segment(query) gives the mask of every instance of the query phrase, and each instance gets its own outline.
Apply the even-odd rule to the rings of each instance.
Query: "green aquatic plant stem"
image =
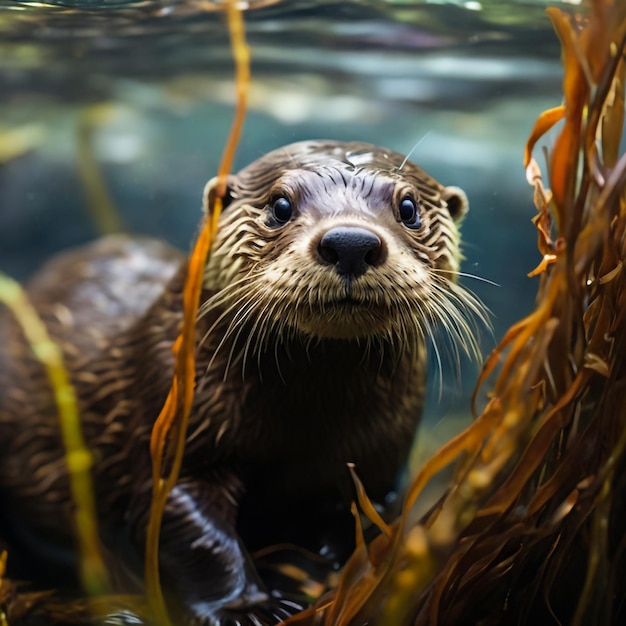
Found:
[[[86,201],[86,207],[99,234],[104,235],[125,232],[127,229],[111,197],[101,169],[95,155],[94,142],[94,135],[99,125],[110,115],[111,105],[91,106],[81,111],[78,122],[77,132],[77,165],[80,179],[84,190]]]
[[[93,460],[83,438],[76,395],[65,367],[61,350],[51,338],[37,312],[18,283],[0,272],[0,301],[10,309],[17,320],[35,356],[44,368],[57,406],[72,496],[75,507],[75,523],[79,547],[81,580],[86,591],[93,596],[109,591],[108,575],[101,553],[98,535],[96,510],[91,472]]]

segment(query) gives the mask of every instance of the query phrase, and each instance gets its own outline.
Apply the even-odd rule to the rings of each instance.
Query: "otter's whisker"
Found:
[[[458,375],[460,376],[460,359],[459,346],[467,356],[479,363],[482,357],[478,337],[478,330],[475,319],[471,316],[469,318],[462,315],[460,311],[451,301],[457,299],[457,304],[466,306],[467,302],[461,297],[468,295],[461,292],[455,294],[451,297],[442,286],[434,285],[432,313],[439,322],[439,326],[444,333],[443,337],[447,339],[446,344],[452,352]]]
[[[216,358],[220,352],[222,348],[228,341],[236,328],[241,328],[240,320],[246,316],[249,311],[254,309],[255,305],[254,301],[250,302],[248,296],[241,296],[227,311],[231,317],[222,337],[215,349],[210,359],[206,369],[207,373],[212,368]],[[225,380],[227,375],[232,357],[232,352],[236,343],[234,342],[229,355],[222,379]],[[207,337],[218,325],[214,324],[205,335],[203,339]],[[245,303],[242,307],[242,302]]]
[[[231,349],[228,356],[224,372],[223,381],[227,380],[229,370],[232,364],[242,356],[243,352],[243,347],[237,352],[241,335],[247,328],[245,321],[249,319],[251,312],[258,308],[258,303],[253,293],[248,299],[248,304],[243,308],[239,309],[235,315],[229,329],[237,327],[237,331],[232,340],[231,344]],[[236,353],[238,359],[233,359]]]
[[[240,304],[240,300],[236,300],[236,301],[223,311],[213,323],[205,333],[199,341],[198,347],[204,346],[212,334],[219,325],[232,314],[234,310],[238,308]]]
[[[405,157],[398,169],[400,172],[404,167],[415,150],[433,131],[432,129],[424,134],[414,145],[409,152]]]
[[[249,333],[244,345],[243,352],[241,370],[241,374],[242,382],[245,381],[248,361],[250,351],[254,355],[255,348],[253,347],[253,343],[256,344],[257,340],[258,327],[261,323],[262,316],[262,312],[257,313],[255,321]]]
[[[264,380],[262,369],[262,355],[266,352],[269,343],[270,337],[274,336],[276,341],[283,341],[282,321],[276,321],[282,319],[275,313],[280,304],[279,300],[274,300],[271,304],[265,317],[261,332],[256,341],[255,349],[257,356],[257,365],[260,381]]]
[[[231,305],[233,301],[233,297],[239,292],[239,287],[245,287],[251,284],[258,278],[258,273],[252,272],[247,272],[246,274],[230,283],[219,291],[212,294],[211,297],[201,304],[198,310],[197,319],[200,320],[212,310],[221,307],[225,304]]]
[[[478,281],[483,282],[496,287],[500,287],[501,285],[489,279],[473,274],[465,272],[453,270],[447,270],[443,268],[438,268],[434,267],[429,269],[435,273],[448,274],[446,275],[457,276],[473,279]]]
[[[279,358],[278,350],[279,348],[279,343],[277,340],[274,344],[274,357],[276,366],[278,373],[278,374],[282,382],[287,386],[287,382],[284,376],[280,365]]]
[[[271,319],[271,312],[273,309],[273,305],[271,301],[267,301],[263,307],[256,312],[255,316],[255,320],[251,328],[245,344],[242,365],[242,379],[245,377],[246,365],[250,348],[252,347],[252,354],[258,353],[260,356],[261,352],[259,345],[259,327],[263,330],[270,326],[267,319]],[[261,298],[261,293],[256,293],[253,298],[256,300]],[[260,365],[260,361],[258,364],[259,375],[261,376]],[[270,309],[270,315],[266,314]],[[254,342],[254,348],[252,346]]]
[[[435,282],[435,285],[445,297],[449,298],[452,302],[456,302],[461,308],[476,316],[482,324],[489,328],[491,326],[489,318],[490,311],[482,302],[475,293],[466,287],[462,287],[456,284],[448,285],[450,284],[441,285]]]

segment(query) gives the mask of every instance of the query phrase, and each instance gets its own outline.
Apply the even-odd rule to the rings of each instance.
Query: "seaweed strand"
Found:
[[[98,536],[95,501],[91,473],[93,458],[83,439],[76,395],[63,361],[62,351],[50,337],[41,319],[18,283],[0,272],[0,301],[9,307],[21,327],[25,337],[35,356],[44,367],[56,404],[61,427],[61,431],[72,496],[75,507],[74,513],[79,553],[80,578],[85,589],[90,595],[98,595],[106,592],[110,589],[107,572],[102,556]]]

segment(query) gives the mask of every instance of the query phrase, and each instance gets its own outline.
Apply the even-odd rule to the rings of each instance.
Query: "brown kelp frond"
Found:
[[[188,420],[194,396],[195,378],[195,338],[196,322],[206,260],[212,242],[215,236],[222,207],[222,199],[226,191],[226,180],[231,167],[245,114],[250,77],[249,62],[249,51],[246,43],[242,12],[234,0],[225,3],[236,69],[237,107],[234,121],[218,172],[217,191],[212,198],[213,202],[188,262],[187,275],[183,296],[183,328],[174,345],[175,369],[172,385],[163,408],[154,425],[151,437],[150,446],[153,465],[153,488],[151,508],[147,532],[145,570],[147,594],[153,613],[160,623],[168,623],[167,612],[160,585],[158,553],[161,520],[168,495],[176,483],[182,463]],[[163,476],[164,467],[169,470],[168,476]]]
[[[35,356],[43,365],[54,396],[59,416],[71,491],[75,508],[75,523],[79,554],[81,579],[86,591],[91,594],[100,594],[109,589],[107,572],[103,561],[98,538],[95,501],[91,476],[92,456],[84,442],[75,392],[64,365],[61,349],[52,340],[38,314],[17,282],[0,273],[0,301],[9,307],[17,320]]]
[[[8,556],[6,551],[0,551],[0,626],[9,626],[18,622],[26,615],[30,614],[35,609],[39,603],[44,601],[50,596],[50,592],[19,593],[13,583],[5,577],[7,560]]]
[[[52,590],[38,591],[31,591],[25,583],[12,581],[6,577],[8,554],[3,550],[0,540],[0,626],[39,626],[43,625],[92,626],[96,624],[151,624],[147,603],[144,597],[137,595],[101,595],[70,600],[66,597],[58,596]]]
[[[149,624],[147,605],[144,599],[138,596],[104,596],[71,600],[55,597],[54,592],[48,591],[26,592],[4,577],[6,562],[6,552],[0,552],[0,626],[39,626],[46,625],[83,626],[93,626],[97,624]]]
[[[626,597],[626,505],[626,272],[626,156],[618,156],[624,118],[626,2],[593,0],[587,18],[573,17],[553,8],[548,12],[563,45],[564,105],[541,114],[531,134],[524,157],[538,212],[535,222],[542,261],[533,273],[541,275],[536,310],[509,330],[484,365],[478,388],[497,373],[487,406],[474,423],[428,460],[409,488],[401,518],[365,550],[362,542],[348,564],[336,593],[292,623],[323,624],[424,624],[622,623],[626,608],[613,599]],[[415,502],[429,481],[456,460],[455,475],[449,490],[423,519],[414,519]],[[549,190],[544,186],[539,166],[532,156],[537,139],[562,119],[562,125],[549,155]]]

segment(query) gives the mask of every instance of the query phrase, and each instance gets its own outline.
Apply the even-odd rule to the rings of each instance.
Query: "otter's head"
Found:
[[[460,335],[469,327],[459,309],[474,307],[474,300],[455,283],[460,258],[458,224],[468,209],[467,196],[457,188],[443,186],[401,155],[369,144],[318,141],[298,143],[270,152],[229,179],[219,231],[205,272],[205,288],[212,293],[203,310],[218,309],[237,326],[247,321],[267,342],[274,332],[314,339],[358,340],[376,338],[414,345],[415,339],[425,340],[434,322],[440,321]],[[210,206],[216,183],[213,179],[205,190],[205,208]]]

